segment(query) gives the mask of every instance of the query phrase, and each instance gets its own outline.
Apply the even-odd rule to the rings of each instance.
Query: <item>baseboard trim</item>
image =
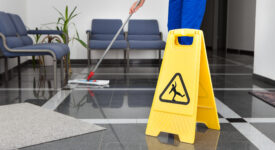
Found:
[[[254,51],[250,50],[246,50],[234,49],[228,48],[227,51],[228,53],[237,54],[245,55],[254,56]]]
[[[266,77],[256,74],[253,74],[252,78],[253,76],[253,79],[256,79],[268,84],[274,85],[275,87],[275,80],[270,79]]]

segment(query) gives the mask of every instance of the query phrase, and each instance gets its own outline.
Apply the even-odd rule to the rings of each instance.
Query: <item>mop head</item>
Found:
[[[91,85],[102,86],[109,85],[109,80],[89,80],[89,81],[85,79],[77,79],[73,80],[69,80],[68,83],[71,84],[80,84]]]

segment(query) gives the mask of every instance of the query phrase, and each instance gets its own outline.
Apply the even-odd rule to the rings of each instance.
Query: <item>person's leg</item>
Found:
[[[185,95],[178,92],[177,91],[177,95],[181,96],[182,97],[186,96]]]
[[[174,102],[175,101],[176,93],[175,91],[174,94],[172,101]]]
[[[182,6],[182,1],[184,0],[169,0],[169,4],[168,21],[168,31],[175,29],[177,29],[181,28],[181,20],[182,16],[181,18],[182,12],[181,14]]]
[[[206,0],[183,0],[181,14],[181,28],[200,29],[202,21],[204,16],[206,5]],[[181,44],[190,45],[192,44],[193,40],[193,38],[187,37],[183,37],[180,41]]]

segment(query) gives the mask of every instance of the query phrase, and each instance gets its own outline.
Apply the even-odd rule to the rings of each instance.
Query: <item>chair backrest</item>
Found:
[[[119,19],[94,19],[92,20],[91,35],[91,39],[94,40],[111,40],[120,28],[122,25],[122,21]],[[123,29],[120,33],[120,34],[117,39],[118,40],[123,40],[124,38],[124,33]]]
[[[13,48],[17,47],[24,46],[24,45],[21,39],[17,35],[16,29],[12,21],[8,15],[4,12],[0,12],[0,32],[6,36],[6,39],[7,45],[9,48]],[[0,49],[3,51],[4,55],[8,53],[10,53],[4,48],[2,39],[0,37]]]
[[[160,34],[159,27],[157,20],[130,20],[129,23],[128,30],[128,34],[131,35],[158,35]]]
[[[93,19],[92,22],[92,34],[116,34],[116,33],[122,25],[122,21],[119,19]],[[122,32],[119,34],[123,34],[123,30]]]
[[[26,45],[32,45],[33,43],[32,39],[27,35],[27,31],[26,27],[24,23],[20,17],[21,16],[19,16],[15,14],[8,14],[11,19],[13,22],[16,29],[17,34],[19,35],[25,46]]]

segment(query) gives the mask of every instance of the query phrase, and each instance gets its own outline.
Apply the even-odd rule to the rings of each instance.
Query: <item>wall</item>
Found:
[[[214,4],[215,0],[207,0],[207,2],[205,14],[201,27],[202,31],[203,30],[205,38],[205,43],[207,47],[212,47],[213,43],[213,31],[214,33],[213,29],[214,25],[213,27],[214,19]]]
[[[86,36],[85,31],[90,28],[91,20],[94,18],[118,18],[124,20],[128,17],[129,8],[135,0],[27,0],[27,15],[28,21],[27,26],[32,28],[37,27],[41,27],[41,25],[46,23],[53,22],[57,21],[58,13],[54,10],[54,6],[55,7],[60,10],[64,11],[66,4],[67,4],[71,10],[74,6],[78,6],[78,11],[80,14],[74,21],[81,37],[86,42]],[[167,34],[167,24],[168,0],[147,0],[145,4],[138,13],[133,16],[133,19],[157,19],[160,25],[160,29],[164,34],[164,40],[166,40]],[[87,53],[86,49],[76,42],[70,45],[71,49],[71,59],[87,59]],[[133,51],[129,54],[131,58],[138,58],[136,59],[146,58],[150,59],[159,57],[157,51]],[[123,51],[111,51],[106,58],[123,58]],[[92,58],[99,58],[103,52],[101,51],[92,52]],[[71,33],[72,35],[75,33]]]
[[[256,4],[256,0],[228,0],[228,9],[227,38],[227,48],[234,49],[244,50],[253,51],[254,49],[255,26],[255,16]]]
[[[257,0],[256,11],[256,21],[255,44],[254,65],[254,73],[271,79],[275,81],[275,66],[274,68],[275,60],[274,58],[275,54],[275,39],[274,37],[275,33],[274,29],[275,25],[275,1],[273,0]]]
[[[27,21],[26,8],[26,0],[0,0],[0,11],[9,12],[11,13],[20,14],[20,15],[25,22]],[[15,67],[17,64],[17,59],[9,59],[9,68]],[[2,59],[0,59],[0,73],[3,73],[4,71],[4,60]],[[28,58],[29,57],[21,57],[21,62],[25,62]],[[2,55],[1,53],[0,55]]]
[[[128,9],[135,0],[90,0],[19,0],[0,0],[1,4],[0,8],[5,11],[17,13],[22,17],[28,27],[31,28],[40,27],[47,23],[56,21],[58,14],[54,9],[54,7],[60,10],[64,11],[65,5],[69,5],[70,10],[76,5],[80,14],[74,21],[82,39],[86,42],[86,36],[85,31],[90,28],[91,19],[96,18],[119,18],[123,20],[128,16]],[[236,0],[229,0],[228,3],[228,48],[247,50],[254,50],[255,8],[256,0],[244,0],[240,1]],[[148,19],[156,19],[159,21],[160,29],[164,34],[164,39],[165,41],[168,34],[166,24],[167,26],[168,0],[147,0],[143,8],[138,13],[133,16],[133,18]],[[213,30],[212,26],[213,18],[213,12],[211,11],[213,6],[213,0],[208,0],[208,4],[206,12],[206,17],[202,26],[205,31],[206,41],[207,46],[212,46],[212,34]],[[70,45],[72,54],[71,59],[87,59],[86,50],[79,43],[75,42]],[[137,59],[144,58],[150,59],[157,58],[158,54],[157,51],[132,51],[130,56]],[[123,58],[123,51],[111,51],[111,53],[107,55],[107,58]],[[96,52],[92,52],[92,58],[98,58],[103,52],[98,51]],[[47,25],[53,28],[54,26]]]

